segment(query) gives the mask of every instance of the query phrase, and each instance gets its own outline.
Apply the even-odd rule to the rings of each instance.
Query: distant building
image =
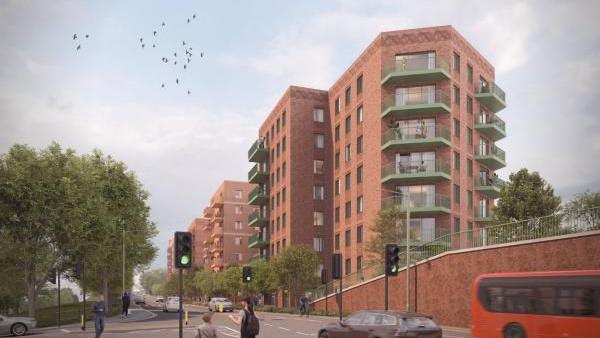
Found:
[[[167,273],[169,276],[173,273],[174,269],[173,259],[174,259],[173,255],[174,245],[173,239],[169,239],[167,251]]]
[[[209,245],[204,243],[211,237],[211,232],[208,228],[208,226],[210,219],[202,217],[200,218],[195,218],[188,226],[187,231],[192,234],[193,247],[193,251],[192,263],[193,267],[203,268],[210,269],[210,262],[207,258],[203,257],[209,249]]]

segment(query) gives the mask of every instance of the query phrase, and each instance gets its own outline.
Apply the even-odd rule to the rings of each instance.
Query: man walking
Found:
[[[128,315],[128,311],[130,304],[130,297],[127,292],[125,292],[122,297],[122,313],[121,317],[127,317]]]
[[[207,312],[209,313],[206,313],[202,316],[203,324],[197,327],[196,338],[217,338],[217,332],[215,326],[212,325],[212,319],[213,313],[211,312]]]
[[[105,311],[106,309],[103,295],[99,295],[96,302],[93,305],[94,320],[95,328],[96,338],[100,338],[104,328]]]

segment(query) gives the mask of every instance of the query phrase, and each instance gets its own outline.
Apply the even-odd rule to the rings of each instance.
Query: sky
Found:
[[[586,189],[600,191],[600,113],[598,109],[600,68],[600,1],[402,1],[398,0],[278,1],[150,1],[0,0],[0,154],[18,142],[41,148],[53,141],[84,154],[96,147],[126,163],[150,193],[151,216],[161,233],[154,240],[160,250],[152,267],[166,267],[166,246],[174,231],[183,229],[200,214],[213,192],[223,179],[245,180],[251,164],[247,162],[247,150],[257,136],[257,129],[289,84],[328,89],[379,32],[451,24],[496,67],[496,82],[506,91],[508,107],[499,113],[506,123],[508,136],[497,144],[506,151],[508,165],[498,173],[503,178],[523,167],[540,172],[565,200]],[[188,70],[172,63],[174,50],[183,55],[182,41],[193,47],[193,56]],[[139,39],[143,37],[146,47],[142,49]],[[162,62],[161,57],[169,58],[169,65]]]

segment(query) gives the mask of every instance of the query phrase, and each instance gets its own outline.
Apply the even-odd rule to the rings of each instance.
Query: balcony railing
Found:
[[[500,148],[494,145],[494,146],[485,147],[481,146],[475,146],[475,159],[481,162],[487,166],[493,169],[498,169],[506,166],[505,152]]]
[[[494,112],[498,112],[506,107],[506,95],[504,91],[494,82],[490,82],[480,81],[480,84],[474,84],[475,97],[485,106],[490,110]]]
[[[250,162],[261,162],[265,161],[268,156],[268,149],[266,145],[266,140],[262,139],[257,139],[253,144],[248,151],[248,158]]]
[[[481,116],[475,118],[475,128],[481,133],[496,141],[502,138],[506,137],[505,122],[494,114],[491,117]]]
[[[446,113],[450,112],[450,99],[447,93],[442,90],[418,90],[413,92],[399,93],[384,96],[382,103],[382,117],[389,115],[412,116],[417,116],[424,113]]]
[[[260,210],[256,210],[249,214],[248,219],[248,226],[261,226],[266,225],[263,223],[267,222],[268,224],[268,218],[263,215],[262,216]]]
[[[251,248],[263,248],[267,246],[268,245],[268,241],[263,240],[260,235],[261,234],[257,234],[250,236],[248,240],[248,247]]]
[[[384,84],[391,80],[422,81],[435,81],[445,79],[450,79],[449,67],[447,62],[439,56],[430,54],[421,54],[408,56],[408,58],[396,59],[383,65],[382,70],[382,79],[381,83]]]
[[[447,252],[468,249],[482,248],[487,246],[512,243],[549,238],[566,235],[596,231],[600,230],[600,206],[595,208],[574,210],[543,217],[491,226],[482,228],[451,233],[437,238],[430,242],[410,247],[409,251],[410,263],[413,264]],[[382,277],[384,272],[382,260],[377,260],[365,265],[362,269],[343,278],[343,290],[370,279]],[[323,285],[312,291],[312,299],[317,300],[325,296],[325,289],[330,294],[338,291],[338,281],[330,281],[327,286]],[[399,255],[401,259],[400,266],[406,266],[406,250]]]
[[[252,167],[248,174],[248,181],[251,183],[259,183],[263,181],[264,180],[268,179],[268,171],[264,169],[261,165],[257,164]]]
[[[477,222],[492,222],[494,219],[494,213],[492,208],[490,207],[486,208],[478,207],[474,210],[474,220]]]
[[[264,203],[268,200],[268,189],[264,188],[260,186],[257,186],[249,193],[248,198],[248,204],[255,205],[260,205]]]
[[[492,177],[487,177],[474,177],[474,189],[483,193],[489,196],[489,197],[496,198],[500,195],[501,189],[505,186],[506,182],[496,176]]]
[[[387,182],[392,180],[407,181],[429,181],[437,179],[450,179],[450,167],[447,160],[439,159],[434,160],[412,161],[403,162],[403,161],[389,163],[382,166],[382,182]]]
[[[382,148],[406,146],[446,145],[450,145],[450,134],[448,128],[439,124],[436,124],[428,126],[424,125],[420,126],[416,126],[391,128],[382,133]]]
[[[447,195],[440,194],[418,193],[410,193],[406,197],[401,195],[389,197],[382,199],[382,208],[395,207],[402,209],[410,208],[411,213],[428,212],[436,212],[438,211],[446,213],[450,213],[450,200]]]

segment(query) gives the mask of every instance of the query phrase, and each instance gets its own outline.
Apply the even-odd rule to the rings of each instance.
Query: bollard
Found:
[[[221,312],[221,314],[224,310],[224,305],[223,304],[219,304],[219,312]]]
[[[185,324],[187,327],[188,323],[188,310],[185,310]]]

